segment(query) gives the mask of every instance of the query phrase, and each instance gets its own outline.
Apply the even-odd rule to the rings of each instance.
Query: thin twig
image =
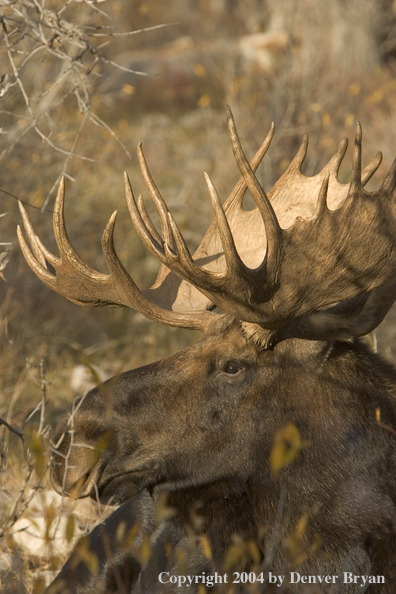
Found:
[[[0,418],[0,425],[4,425],[8,430],[12,432],[16,435],[23,440],[24,440],[24,434],[12,426],[6,421],[4,419]]]
[[[114,131],[102,120],[97,115],[92,112],[90,112],[89,116],[91,120],[94,123],[99,126],[105,128],[113,137],[123,149],[128,158],[132,158],[130,153],[126,147],[122,142]]]
[[[137,30],[133,31],[115,33],[117,32],[105,33],[88,33],[89,36],[98,37],[107,37],[105,36],[120,37],[133,36],[145,32],[160,29],[167,27],[179,25],[179,21],[176,22],[166,23],[158,25]],[[104,27],[100,27],[103,29]]]
[[[55,183],[50,190],[41,208],[41,211],[46,211],[47,209],[48,203],[55,190],[59,184],[60,180],[63,176],[67,176],[66,170],[70,160],[71,160],[75,153],[74,152],[78,141],[88,119],[88,113],[86,113],[75,136],[73,144],[69,154],[64,163],[63,168],[61,173],[58,177]]]
[[[23,200],[22,200],[12,193],[0,188],[0,192],[5,194],[13,198],[19,202],[20,202],[25,206],[27,206],[31,208],[43,211],[43,208],[41,207],[36,206]],[[49,209],[45,209],[44,208],[45,212],[53,213],[53,210]]]
[[[46,373],[45,370],[45,362],[44,357],[41,357],[40,362],[40,372],[41,394],[42,398],[41,400],[41,404],[40,419],[38,433],[40,435],[42,435],[44,427],[45,417],[45,412],[47,400],[47,382],[45,378]]]
[[[66,156],[61,174],[67,176],[67,169],[74,157],[95,163],[95,159],[76,153],[76,145],[88,120],[108,131],[130,159],[131,155],[114,130],[93,111],[91,105],[92,90],[88,87],[88,78],[99,74],[95,68],[100,64],[108,64],[120,71],[143,76],[148,76],[145,72],[137,71],[122,65],[101,52],[115,37],[129,37],[175,25],[175,22],[161,24],[133,31],[116,32],[111,24],[99,25],[82,24],[74,22],[64,15],[66,8],[71,6],[72,2],[68,0],[57,10],[49,9],[42,0],[18,0],[6,4],[11,9],[6,13],[0,8],[0,21],[3,31],[7,58],[10,65],[10,73],[6,75],[0,90],[1,96],[6,96],[10,89],[17,87],[24,103],[26,114],[18,114],[8,111],[8,115],[26,121],[26,125],[22,131],[15,130],[16,135],[2,151],[0,155],[0,161],[6,155],[33,130],[53,151]],[[79,108],[84,115],[84,119],[72,141],[72,146],[70,150],[62,146],[52,138],[53,122],[49,120],[49,116],[61,107],[73,94],[76,98]],[[53,57],[67,65],[50,85],[40,93],[30,94],[25,78],[26,66],[37,63],[38,56],[43,61]],[[99,18],[109,20],[109,15],[90,0],[82,0]],[[66,89],[60,98],[51,96],[62,87]],[[46,197],[43,207],[47,205],[54,192],[54,186]],[[46,118],[50,127],[50,134],[42,126]],[[107,40],[96,46],[95,39]]]

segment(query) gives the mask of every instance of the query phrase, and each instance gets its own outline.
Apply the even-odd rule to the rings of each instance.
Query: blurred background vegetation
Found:
[[[52,212],[58,180],[65,174],[67,187],[66,218],[70,238],[81,257],[96,269],[106,273],[100,248],[100,237],[110,214],[117,208],[116,247],[122,261],[140,287],[145,288],[153,281],[159,266],[140,244],[129,219],[123,194],[122,171],[127,170],[137,193],[146,194],[137,163],[135,147],[141,140],[153,175],[192,250],[197,247],[213,216],[203,177],[204,170],[210,174],[224,200],[238,178],[225,125],[225,104],[231,104],[247,155],[253,155],[274,120],[277,133],[258,175],[268,191],[296,153],[304,134],[309,134],[310,145],[303,172],[311,176],[329,160],[343,136],[353,139],[357,119],[364,125],[364,165],[381,149],[385,160],[370,186],[379,185],[396,154],[396,2],[389,0],[167,0],[0,0],[0,201],[0,244],[0,252],[9,248],[9,261],[0,280],[0,417],[30,438],[24,440],[4,426],[0,430],[0,501],[3,542],[14,551],[6,568],[0,566],[12,586],[31,590],[34,582],[15,560],[17,550],[8,537],[16,520],[24,514],[31,487],[36,492],[46,483],[45,464],[32,462],[32,451],[47,459],[49,429],[83,387],[71,384],[76,365],[94,365],[102,378],[173,353],[197,338],[193,332],[157,326],[135,312],[121,309],[84,309],[48,290],[28,268],[17,245],[15,230],[20,218],[16,199],[23,200],[39,236],[56,255],[52,229]],[[394,361],[396,345],[395,314],[391,312],[374,339],[383,355]],[[347,181],[350,173],[350,149],[340,172],[341,181]],[[22,565],[34,573],[31,558],[18,552]]]

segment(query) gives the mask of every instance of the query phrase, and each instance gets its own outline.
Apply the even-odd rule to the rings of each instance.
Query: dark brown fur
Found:
[[[73,415],[74,445],[68,455],[68,472],[64,463],[70,444],[70,413],[59,423],[54,442],[66,432],[52,465],[52,480],[56,489],[96,497],[95,484],[102,501],[124,504],[98,528],[85,541],[99,559],[99,574],[92,575],[75,551],[47,593],[100,594],[114,592],[140,594],[199,592],[197,587],[183,588],[158,583],[160,571],[180,572],[180,551],[184,551],[187,575],[224,571],[224,558],[229,547],[237,542],[246,549],[234,568],[286,574],[293,569],[303,574],[342,575],[342,571],[385,576],[385,585],[372,585],[366,592],[392,594],[396,583],[396,437],[389,428],[396,428],[396,371],[359,341],[329,344],[289,338],[268,352],[245,338],[236,320],[219,318],[202,338],[192,346],[164,360],[125,373],[89,392]],[[274,477],[269,464],[275,433],[291,422],[297,427],[304,444],[296,459]],[[326,585],[315,591],[348,594],[366,591],[359,585],[340,585],[337,591]],[[159,521],[155,509],[165,493],[174,514]],[[260,592],[314,592],[313,587],[281,588],[257,584]],[[152,553],[148,562],[142,562],[136,549],[148,534]],[[139,521],[139,530],[133,543],[118,538],[121,522],[125,522],[125,535]],[[210,540],[212,559],[207,559],[199,542],[203,534]],[[99,453],[80,445],[99,446]],[[230,374],[229,363],[241,370]],[[381,424],[376,419],[377,408],[381,414]],[[256,556],[249,542],[255,543]],[[248,591],[245,585],[237,592]]]

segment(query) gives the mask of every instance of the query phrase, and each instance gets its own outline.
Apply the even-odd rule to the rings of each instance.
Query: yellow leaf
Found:
[[[34,466],[37,474],[40,478],[43,477],[47,467],[47,463],[46,459],[44,443],[41,436],[35,431],[32,436],[28,441],[28,446],[33,455]]]
[[[118,526],[116,532],[116,541],[119,545],[124,540],[125,536],[126,526],[126,524],[123,520]]]
[[[352,128],[354,124],[355,118],[354,114],[350,112],[349,111],[346,115],[345,120],[345,126],[348,128]]]
[[[326,112],[322,114],[322,122],[323,126],[328,126],[330,123],[331,118],[329,113]]]
[[[125,541],[125,546],[126,548],[130,547],[136,538],[141,526],[139,522],[136,522],[131,529]]]
[[[317,533],[315,533],[310,548],[310,552],[312,556],[317,550],[318,550],[322,543],[322,540],[319,534]]]
[[[303,536],[305,532],[308,522],[308,516],[309,515],[305,514],[299,519],[296,526],[295,533],[296,538],[300,540]]]
[[[203,94],[205,95],[201,96],[197,103],[199,107],[203,108],[208,106],[210,103],[211,102],[210,97],[208,94]]]
[[[178,547],[176,547],[175,551],[176,561],[178,572],[181,575],[187,575],[187,556],[186,551],[183,550]]]
[[[150,9],[148,4],[146,3],[144,3],[139,6],[138,11],[141,15],[146,15],[149,11]]]
[[[46,585],[44,577],[40,576],[34,580],[33,591],[32,589],[32,594],[43,594],[46,588]]]
[[[67,541],[69,544],[72,540],[74,536],[75,530],[75,519],[73,514],[70,514],[69,516],[66,524],[65,535]]]
[[[123,9],[122,2],[118,0],[117,1],[113,3],[112,8],[113,13],[118,16],[119,15],[120,15]]]
[[[349,88],[349,93],[351,96],[355,96],[359,94],[360,90],[360,85],[357,83],[352,83]]]
[[[143,538],[143,541],[141,547],[141,559],[143,563],[143,564],[147,563],[150,558],[152,553],[150,541],[150,536],[149,534],[145,534]]]
[[[156,507],[156,522],[160,523],[169,519],[175,515],[176,511],[175,509],[167,505],[168,493],[163,493],[160,497]]]
[[[128,132],[129,128],[129,124],[127,120],[125,118],[121,118],[118,122],[118,129],[122,132]]]
[[[131,95],[135,94],[136,90],[136,88],[132,85],[128,84],[124,84],[122,87],[123,92],[124,92],[127,94]]]
[[[48,544],[49,543],[51,539],[50,533],[51,527],[56,517],[56,511],[55,507],[52,503],[45,511],[45,521],[46,525],[45,532],[45,540]]]
[[[247,549],[250,556],[253,561],[257,564],[261,562],[261,554],[259,549],[257,545],[254,541],[249,541],[247,544]]]
[[[286,467],[294,461],[303,446],[298,428],[293,423],[289,422],[287,425],[276,432],[274,440],[274,444],[270,454],[270,465],[272,473],[276,476],[281,469]]]
[[[227,572],[234,567],[239,563],[243,556],[244,552],[244,548],[240,545],[236,544],[231,544],[228,548],[225,555],[224,562],[224,568]]]
[[[205,556],[208,560],[212,560],[212,553],[210,541],[206,535],[202,534],[200,537],[201,544],[203,552]]]
[[[82,538],[78,543],[75,549],[73,557],[72,569],[76,568],[80,561],[84,562],[88,569],[92,575],[97,575],[99,568],[99,564],[98,559],[96,554],[89,550],[89,542],[87,538]]]
[[[282,172],[286,170],[290,163],[290,160],[288,159],[282,159],[279,164],[279,170]]]
[[[384,96],[383,91],[380,89],[379,89],[375,91],[366,99],[368,104],[374,104],[378,103],[382,101]]]
[[[197,63],[196,63],[193,68],[194,72],[198,77],[203,78],[205,75],[206,77],[206,71],[204,67],[201,64]]]

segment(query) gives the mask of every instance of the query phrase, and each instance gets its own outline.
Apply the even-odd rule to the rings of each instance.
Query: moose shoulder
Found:
[[[110,275],[95,272],[78,257],[68,240],[63,218],[64,186],[60,185],[53,222],[61,257],[52,256],[38,239],[23,208],[22,213],[31,250],[19,229],[20,244],[30,266],[47,285],[78,304],[133,307],[156,322],[203,330],[203,336],[194,345],[166,359],[120,375],[89,392],[62,418],[53,440],[56,445],[51,464],[51,480],[58,493],[90,497],[122,505],[77,548],[48,591],[70,593],[130,592],[136,593],[201,592],[209,576],[220,577],[212,589],[221,592],[280,591],[269,575],[283,577],[283,592],[312,592],[307,581],[293,582],[296,572],[303,576],[333,576],[320,586],[323,592],[337,591],[350,594],[361,591],[362,581],[343,579],[343,572],[370,577],[368,593],[392,594],[396,580],[394,557],[396,553],[396,435],[396,372],[357,338],[377,327],[394,301],[396,233],[394,211],[395,166],[375,193],[367,193],[363,187],[381,163],[380,155],[361,172],[361,129],[356,134],[351,183],[340,184],[336,174],[347,147],[344,140],[327,166],[316,177],[306,178],[300,170],[307,146],[306,140],[287,171],[267,196],[254,174],[270,143],[273,129],[249,165],[243,152],[230,110],[228,121],[233,150],[242,177],[222,208],[212,181],[206,177],[216,217],[196,253],[192,257],[149,172],[141,147],[138,152],[142,175],[161,217],[161,235],[154,227],[140,197],[137,203],[126,177],[126,194],[132,220],[144,243],[162,263],[156,284],[141,293],[118,259],[113,246],[114,214],[101,240]],[[279,472],[270,462],[275,440],[280,440],[293,456]],[[241,201],[248,187],[258,206],[252,211],[244,211]],[[233,569],[254,577],[255,584],[232,583]],[[94,572],[85,561],[87,549],[100,561]],[[145,542],[150,552],[144,559],[139,551]],[[168,508],[159,514],[166,493]],[[217,314],[211,310],[217,305],[227,313]]]

